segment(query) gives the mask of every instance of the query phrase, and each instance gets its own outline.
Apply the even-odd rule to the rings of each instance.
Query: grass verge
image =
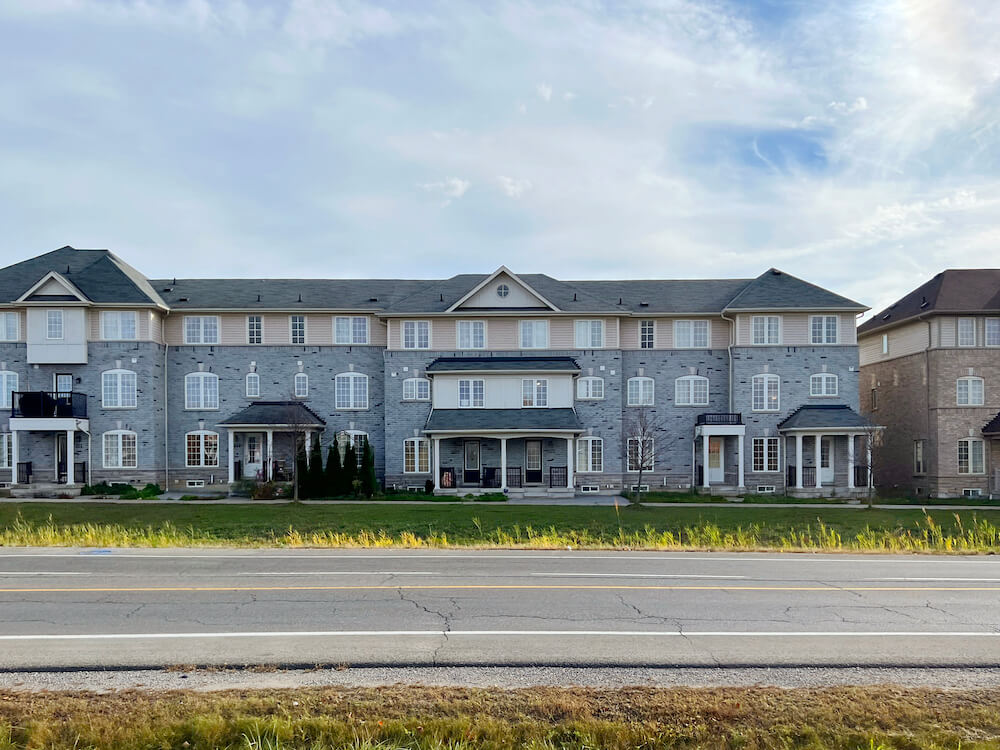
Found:
[[[157,693],[127,692],[115,694],[0,693],[0,746],[3,750],[91,748],[107,750],[142,748],[317,750],[329,748],[381,749],[554,748],[566,749],[699,748],[882,750],[924,748],[1000,749],[1000,691],[937,691],[884,687],[781,690],[774,688],[676,689],[633,688],[613,690],[534,688],[520,690],[396,687],[389,689],[322,689]]]
[[[0,546],[165,547],[169,546],[306,547],[448,547],[662,549],[790,550],[989,553],[1000,550],[1000,511],[924,512],[918,509],[760,508],[725,505],[698,508],[448,505],[397,506],[391,505],[170,505],[56,504],[0,504]]]

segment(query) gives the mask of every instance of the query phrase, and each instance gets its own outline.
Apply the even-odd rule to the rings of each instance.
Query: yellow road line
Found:
[[[675,591],[763,591],[860,592],[869,591],[928,592],[932,591],[953,592],[981,591],[990,592],[1000,591],[1000,586],[931,587],[927,586],[898,587],[878,586],[738,586],[716,585],[638,585],[564,584],[542,585],[514,584],[430,584],[424,585],[261,586],[160,587],[0,588],[0,593],[117,593],[140,592],[238,592],[291,591],[350,591],[381,590],[622,590]]]

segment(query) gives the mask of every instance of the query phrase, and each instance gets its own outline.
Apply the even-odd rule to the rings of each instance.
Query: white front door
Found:
[[[723,443],[724,439],[721,437],[709,437],[709,458],[708,475],[709,483],[720,483],[724,482],[725,477]]]
[[[244,459],[243,478],[256,479],[258,474],[262,472],[263,464],[263,436],[258,433],[247,433],[244,438]]]
[[[833,437],[822,437],[821,441],[820,484],[834,484],[834,462]]]

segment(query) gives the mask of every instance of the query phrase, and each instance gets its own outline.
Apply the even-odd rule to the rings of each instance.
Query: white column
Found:
[[[744,435],[737,435],[738,439],[738,449],[737,453],[738,471],[738,487],[745,487],[744,466]]]
[[[307,467],[309,467],[310,461],[312,442],[312,430],[305,430],[305,458]]]
[[[11,430],[11,448],[12,472],[11,485],[18,483],[18,470],[17,466],[19,461],[19,447],[18,432]]]
[[[235,482],[235,445],[234,432],[232,428],[228,428],[228,482],[231,484]]]
[[[433,479],[435,491],[440,489],[440,438],[435,437],[433,440]]]
[[[821,487],[821,444],[822,436],[818,433],[815,437],[815,457],[814,461],[816,469],[816,474],[815,485],[817,488]]]
[[[873,435],[868,435],[866,438],[866,449],[867,471],[867,479],[866,486],[870,488],[873,484],[872,457],[872,441]]]
[[[796,481],[795,485],[797,489],[803,489],[803,436],[800,432],[795,434],[796,456]]]
[[[273,428],[266,431],[267,437],[267,448],[266,471],[265,481],[269,481],[273,480]]]
[[[74,460],[75,448],[75,430],[66,430],[67,472],[67,484],[71,485],[75,483],[75,464]]]
[[[848,489],[855,489],[854,476],[855,452],[855,434],[848,434],[847,437],[848,443],[847,447],[848,475]]]
[[[703,435],[703,481],[702,485],[705,489],[709,487],[709,435]]]
[[[574,446],[575,440],[572,436],[566,439],[567,447],[567,489],[574,489]]]
[[[500,438],[501,447],[501,465],[500,469],[501,473],[501,491],[505,491],[508,489],[507,482],[507,438]]]

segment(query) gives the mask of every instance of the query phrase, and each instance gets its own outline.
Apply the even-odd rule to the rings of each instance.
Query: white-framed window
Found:
[[[309,383],[308,374],[300,372],[295,374],[293,380],[294,392],[295,398],[307,398],[309,394]]]
[[[627,406],[654,406],[654,380],[649,377],[639,376],[630,378],[627,380]]]
[[[18,390],[18,374],[11,371],[0,371],[0,408],[10,409],[12,406],[12,393]]]
[[[751,323],[752,335],[752,343],[755,345],[776,345],[780,344],[781,335],[780,326],[780,316],[772,315],[758,315],[752,317]]]
[[[216,374],[204,372],[198,372],[185,375],[185,409],[219,409],[219,379]]]
[[[709,348],[710,332],[710,322],[706,320],[676,320],[674,324],[674,348]]]
[[[886,356],[889,352],[889,339],[888,334],[883,334],[881,343],[882,347],[882,354]]]
[[[655,349],[655,320],[642,320],[639,324],[639,337],[641,349]]]
[[[926,473],[925,452],[925,439],[914,440],[914,474],[922,475]]]
[[[461,379],[458,384],[459,397],[457,405],[461,408],[480,408],[484,406],[484,401],[485,381],[482,379]]]
[[[984,440],[976,438],[965,438],[958,441],[958,474],[983,474],[985,470],[984,465]]]
[[[368,409],[368,376],[362,373],[348,372],[339,374],[335,378],[335,409]]]
[[[752,376],[752,411],[778,411],[780,407],[780,380],[778,376],[773,374],[763,374]]]
[[[9,469],[13,468],[13,433],[5,432],[0,434],[0,469]]]
[[[969,376],[957,379],[956,393],[958,406],[982,406],[984,403],[984,378]]]
[[[334,322],[334,343],[338,345],[367,345],[369,341],[369,319],[364,316],[336,316]]]
[[[486,323],[483,321],[457,321],[456,326],[456,332],[458,349],[464,350],[479,349],[484,349],[486,346]]]
[[[135,340],[137,336],[137,313],[133,311],[100,311],[101,339],[110,341],[119,340]]]
[[[1000,318],[987,318],[985,321],[985,345],[989,347],[1000,347]]]
[[[547,349],[549,345],[549,322],[546,320],[525,320],[520,322],[520,348],[525,349]]]
[[[355,450],[356,466],[360,469],[363,463],[363,457],[364,445],[368,438],[368,433],[356,430],[342,430],[337,433],[335,438],[338,450],[342,461],[346,458],[346,451],[349,445]]]
[[[780,461],[779,457],[780,441],[778,437],[761,437],[752,439],[752,465],[754,473],[771,473],[780,472]]]
[[[289,319],[291,343],[294,344],[304,345],[306,342],[306,319],[305,315],[290,315]]]
[[[219,343],[219,316],[196,316],[184,316],[184,343],[196,345],[214,345]]]
[[[103,468],[108,469],[114,469],[137,468],[137,435],[134,431],[122,430],[114,430],[103,433]]]
[[[262,344],[262,315],[248,315],[246,319],[247,327],[247,343],[251,345],[257,345]]]
[[[835,315],[818,315],[810,317],[811,344],[834,344],[838,343],[839,333],[839,317]]]
[[[974,347],[976,344],[976,320],[973,318],[958,318],[958,346],[963,347]]]
[[[680,406],[709,405],[709,378],[702,376],[690,375],[677,378],[675,382],[675,404]]]
[[[641,438],[635,437],[631,437],[627,439],[627,472],[636,472],[640,470],[640,463],[643,464],[642,469],[644,471],[652,470],[654,466],[654,442],[652,437],[645,438],[640,451],[640,442]]]
[[[403,401],[426,401],[430,400],[430,381],[425,378],[408,378],[403,381]]]
[[[838,395],[839,387],[839,380],[837,375],[830,373],[818,373],[810,376],[810,396],[815,397],[829,397]]]
[[[603,472],[603,439],[598,437],[584,437],[577,440],[576,467],[576,471],[580,472],[595,473]]]
[[[586,376],[578,379],[577,384],[577,399],[582,400],[599,400],[604,398],[605,388],[604,379],[596,376]]]
[[[522,407],[547,407],[548,379],[522,379]]]
[[[191,431],[185,435],[186,461],[186,467],[219,467],[219,435],[215,432],[205,430]]]
[[[260,375],[254,372],[255,373],[248,373],[245,380],[246,386],[246,398],[260,398]]]
[[[430,321],[403,321],[402,326],[402,345],[404,349],[430,349]]]
[[[404,474],[430,473],[430,441],[426,438],[421,438],[408,438],[404,440]]]
[[[47,323],[46,334],[47,339],[52,340],[59,340],[64,338],[64,331],[63,310],[48,310],[46,319]]]
[[[604,320],[576,320],[574,325],[575,333],[575,347],[578,349],[595,349],[604,347]]]
[[[2,312],[0,315],[0,341],[9,342],[19,340],[19,314],[16,312]]]
[[[114,369],[102,373],[102,407],[108,409],[125,409],[137,407],[137,374],[133,371],[122,369]]]

